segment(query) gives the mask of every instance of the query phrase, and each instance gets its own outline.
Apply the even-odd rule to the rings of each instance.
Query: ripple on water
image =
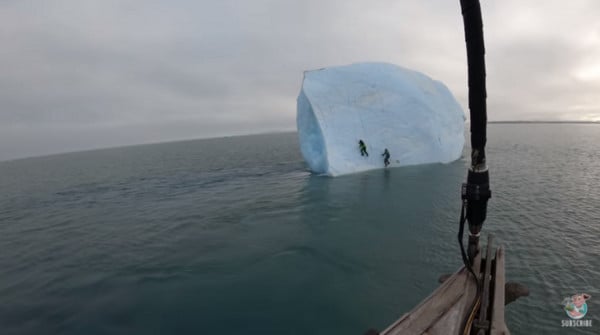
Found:
[[[357,334],[371,327],[383,329],[436,288],[439,275],[455,271],[461,264],[456,238],[460,206],[459,191],[465,176],[465,159],[453,163],[391,169],[335,178],[310,176],[301,160],[295,133],[185,142],[117,149],[10,162],[0,164],[0,230],[0,328],[9,334],[59,333],[64,334],[149,334],[159,330],[166,333],[273,334]],[[564,334],[559,322],[566,317],[560,304],[563,298],[579,291],[592,294],[589,317],[600,324],[597,316],[600,278],[600,209],[600,159],[596,147],[600,140],[600,128],[571,125],[490,125],[488,148],[493,195],[483,233],[493,233],[506,250],[507,279],[528,284],[532,294],[510,305],[505,312],[512,334]],[[590,333],[588,329],[568,329],[573,334]]]

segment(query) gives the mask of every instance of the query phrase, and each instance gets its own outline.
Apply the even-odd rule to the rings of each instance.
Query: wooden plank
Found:
[[[462,323],[468,315],[470,315],[473,302],[475,301],[477,294],[477,287],[476,283],[471,274],[469,274],[470,281],[473,287],[466,298],[466,302],[463,309],[461,313],[461,318],[459,327],[462,327]],[[472,266],[473,272],[479,276],[481,271],[481,255],[482,253],[480,247],[479,249]],[[461,334],[462,330],[461,328],[457,334]]]
[[[379,334],[384,335],[439,335],[458,334],[466,313],[470,312],[471,305],[477,293],[476,283],[472,276],[466,268],[462,267],[443,283],[431,294],[411,311],[403,316],[386,329]],[[473,267],[475,274],[479,272],[481,260],[480,252],[476,257]]]
[[[477,334],[480,335],[485,335],[489,328],[488,313],[487,313],[489,301],[490,293],[489,291],[491,278],[490,276],[492,264],[493,235],[489,234],[488,237],[488,241],[486,249],[486,256],[484,269],[484,273],[481,281],[483,285],[481,299],[481,303],[480,307],[478,320],[476,320],[475,327],[480,328]]]
[[[511,335],[505,323],[504,307],[505,303],[505,281],[504,250],[502,246],[497,249],[496,253],[495,276],[495,284],[493,302],[490,335]]]
[[[429,328],[442,316],[452,308],[460,298],[464,295],[466,283],[467,273],[466,269],[462,268],[454,274],[440,286],[429,296],[418,305],[410,312],[406,314],[381,333],[381,335],[414,334],[422,334]]]
[[[423,334],[439,335],[456,334],[460,334],[462,323],[464,319],[464,315],[463,311],[468,308],[467,305],[470,306],[472,299],[469,294],[465,294],[465,296],[461,299],[446,313],[429,329]]]

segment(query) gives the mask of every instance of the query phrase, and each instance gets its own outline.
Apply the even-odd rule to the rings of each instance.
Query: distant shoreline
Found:
[[[250,132],[245,134],[234,134],[209,137],[203,137],[184,139],[178,139],[159,141],[154,142],[136,143],[113,146],[91,148],[69,151],[65,151],[51,152],[47,153],[13,157],[4,157],[0,158],[0,163],[11,162],[35,158],[40,158],[58,155],[63,155],[95,151],[124,148],[130,147],[172,143],[193,141],[202,140],[214,140],[225,139],[235,137],[266,135],[279,134],[296,133],[298,130],[294,130],[286,129],[288,130],[258,132],[254,133]],[[510,121],[488,121],[487,124],[600,124],[600,121],[525,121],[514,120]],[[471,122],[465,121],[466,125]]]
[[[488,124],[600,124],[600,121],[488,121]]]

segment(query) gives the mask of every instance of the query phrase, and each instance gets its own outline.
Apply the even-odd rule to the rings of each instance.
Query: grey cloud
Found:
[[[72,0],[34,1],[0,2],[0,67],[0,159],[71,150],[147,142],[291,129],[295,128],[295,103],[304,70],[363,61],[385,61],[422,71],[448,85],[465,108],[467,99],[466,62],[462,22],[458,1],[344,1],[340,0],[172,1],[111,0],[86,2]],[[490,119],[578,119],[593,116],[599,83],[593,80],[583,81],[572,74],[600,58],[600,4],[595,0],[573,0],[565,11],[564,1],[527,1],[507,0],[500,2],[483,2],[487,54]]]

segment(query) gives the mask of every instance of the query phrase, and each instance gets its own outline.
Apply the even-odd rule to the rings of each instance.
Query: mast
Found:
[[[380,335],[408,335],[419,334],[442,335],[453,334],[470,335],[510,335],[505,323],[504,306],[519,297],[530,295],[526,286],[517,283],[505,281],[504,250],[500,245],[493,254],[493,236],[489,235],[486,252],[479,254],[479,235],[486,217],[487,203],[491,195],[489,184],[489,175],[485,157],[486,131],[486,101],[484,45],[481,10],[479,0],[460,0],[464,24],[468,63],[469,106],[471,119],[471,160],[466,183],[462,184],[462,205],[458,237],[464,265],[458,272],[440,277],[441,286],[414,308],[383,331]],[[463,245],[464,226],[467,221],[469,226],[469,237],[468,256]],[[371,329],[364,335],[378,335],[377,331]]]
[[[469,232],[468,258],[471,263],[478,250],[480,232],[486,217],[488,199],[492,196],[489,186],[489,176],[485,154],[487,116],[486,105],[486,88],[485,55],[481,9],[479,0],[460,0],[464,26],[467,52],[470,122],[471,142],[471,164],[468,170],[467,182],[462,185],[462,191],[463,209],[466,209],[466,216],[460,221],[468,220]],[[460,237],[462,246],[462,236]]]

